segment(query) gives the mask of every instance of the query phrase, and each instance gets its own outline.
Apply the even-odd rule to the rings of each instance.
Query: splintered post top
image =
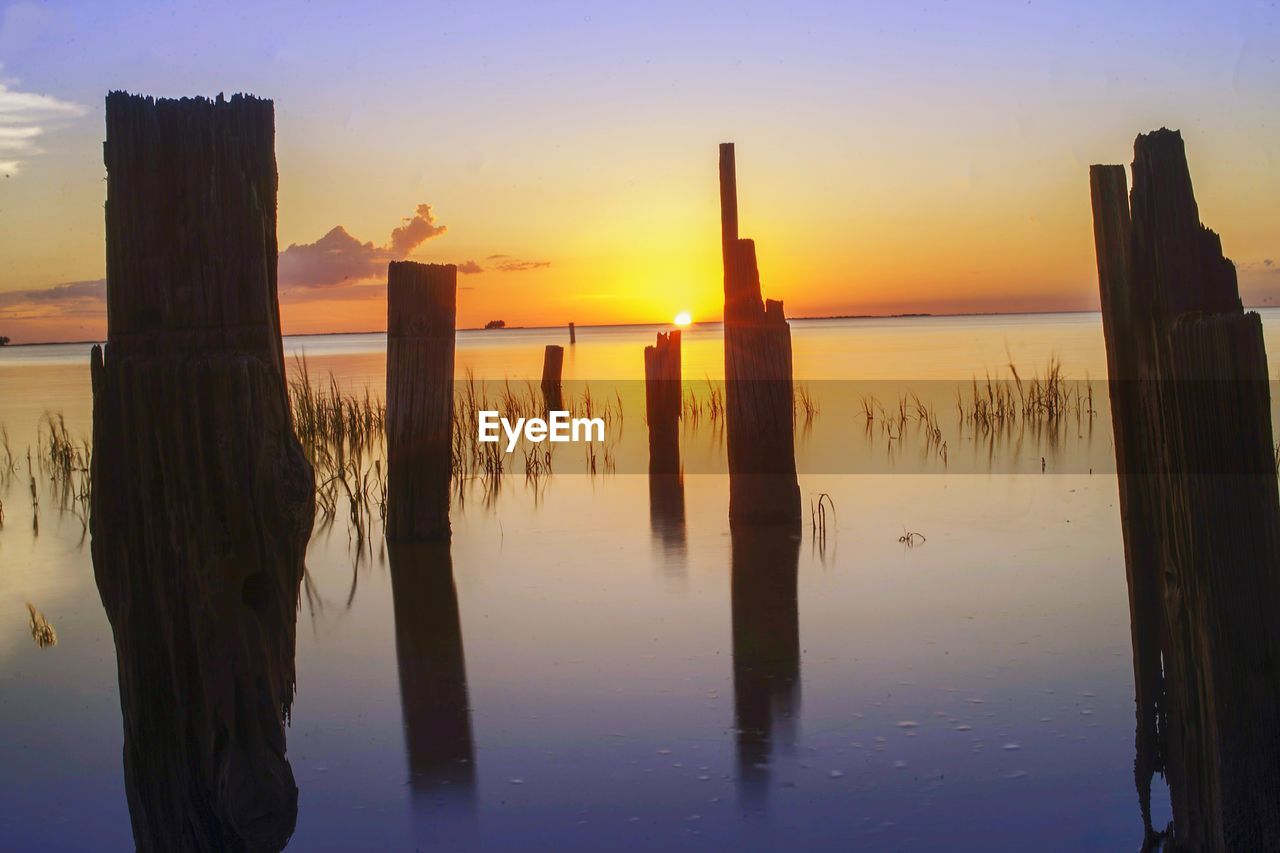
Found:
[[[114,91],[107,96],[104,159],[107,170],[106,228],[108,325],[109,339],[197,333],[205,344],[255,350],[262,346],[278,347],[276,207],[277,184],[273,102],[255,97],[158,99]]]
[[[721,143],[719,147],[719,166],[722,233],[722,248],[726,269],[732,264],[733,247],[738,238],[738,212],[735,155],[734,143]]]
[[[387,301],[388,307],[388,336],[394,338],[418,337],[453,338],[456,318],[456,289],[457,267],[452,264],[426,264],[409,261],[396,261],[389,264]]]

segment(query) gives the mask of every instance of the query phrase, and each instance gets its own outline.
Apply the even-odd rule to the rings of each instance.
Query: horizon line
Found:
[[[788,317],[787,321],[910,319],[1053,315],[1090,314],[1101,314],[1100,309],[1065,309],[1061,310],[946,312],[902,312],[887,314],[837,314]],[[487,331],[496,333],[521,330],[567,329],[569,321],[554,325],[507,326],[497,329],[487,329],[481,326],[458,328],[457,332]],[[349,331],[304,332],[282,334],[280,338],[386,334],[386,328],[380,329]],[[1,349],[24,347],[106,343],[106,339],[83,339],[79,340],[41,341],[5,344]],[[674,326],[672,322],[652,322],[575,324],[576,329]],[[698,321],[689,324],[695,326],[724,324],[722,319]],[[1275,309],[1280,306],[1270,305],[1244,305],[1245,310]]]

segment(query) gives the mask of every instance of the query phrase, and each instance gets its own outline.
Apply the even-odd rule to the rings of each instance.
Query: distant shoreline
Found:
[[[1096,309],[1084,310],[984,312],[968,312],[946,313],[919,312],[888,314],[843,314],[787,317],[788,321],[845,320],[935,319],[960,318],[1076,315],[1101,313]],[[567,323],[550,325],[515,326],[509,325],[500,329],[487,329],[478,326],[457,329],[468,332],[489,332],[496,335],[511,331],[555,329],[567,329]],[[47,346],[102,344],[101,340],[84,340],[13,343],[0,347],[0,351],[11,349]],[[577,324],[577,330],[600,328],[637,328],[671,326],[671,322],[645,322],[641,323],[619,323]],[[281,337],[288,338],[385,334],[385,329],[343,332],[289,333]],[[693,322],[692,326],[716,325],[723,321],[717,320]],[[1245,311],[1277,308],[1276,306],[1244,306]]]

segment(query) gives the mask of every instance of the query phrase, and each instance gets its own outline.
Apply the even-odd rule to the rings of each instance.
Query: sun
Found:
[[[690,325],[692,321],[690,312],[686,311],[681,311],[675,315],[673,322],[676,326],[685,327]]]

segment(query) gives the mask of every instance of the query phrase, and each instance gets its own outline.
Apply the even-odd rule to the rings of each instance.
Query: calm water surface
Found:
[[[490,501],[465,490],[453,513],[452,586],[392,562],[380,540],[360,550],[340,524],[317,532],[311,544],[298,634],[297,687],[287,749],[301,795],[293,849],[595,849],[825,847],[872,849],[1136,849],[1143,835],[1133,779],[1134,715],[1127,600],[1115,477],[1092,464],[1113,454],[1106,410],[1071,434],[1062,461],[1041,474],[1042,449],[997,449],[985,471],[957,434],[949,466],[909,453],[856,476],[835,459],[841,444],[879,447],[841,402],[825,399],[810,436],[800,438],[802,494],[829,493],[837,511],[823,542],[806,527],[800,541],[766,546],[730,537],[724,476],[687,474],[681,506],[651,495],[648,478],[620,461],[614,474],[556,474],[535,489],[513,474]],[[19,469],[0,490],[0,797],[0,845],[8,849],[130,849],[132,842],[121,767],[121,724],[112,635],[96,591],[84,525],[42,488],[33,510],[25,457],[43,412],[61,412],[76,436],[91,430],[86,345],[0,349],[0,416]],[[1036,369],[1056,354],[1073,377],[1106,375],[1099,318],[1083,315],[793,322],[796,375],[821,389],[834,380],[874,381],[882,398],[1014,364]],[[458,334],[458,372],[496,381],[538,376],[544,343],[567,343],[560,329]],[[638,379],[653,327],[581,329],[565,360],[565,378],[608,385]],[[383,335],[286,338],[286,349],[350,389],[383,386]],[[707,325],[685,332],[685,379],[720,375],[720,332]],[[58,645],[38,649],[28,628],[28,601],[57,629]],[[684,436],[689,459],[723,454],[711,428]],[[1280,315],[1264,311],[1270,353],[1280,352]],[[751,589],[732,581],[763,567],[770,579]],[[628,408],[628,435],[643,442],[643,415]],[[926,537],[912,548],[898,540],[908,530]],[[422,688],[449,684],[434,702]],[[1157,791],[1157,825],[1169,807]],[[785,589],[794,562],[796,600]]]

